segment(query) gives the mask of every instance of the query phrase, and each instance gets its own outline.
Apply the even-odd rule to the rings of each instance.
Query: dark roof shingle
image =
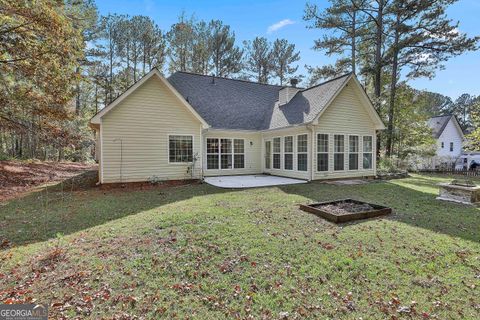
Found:
[[[444,116],[439,116],[433,117],[428,120],[428,125],[432,130],[433,136],[438,139],[447,125],[449,121],[452,117],[452,115],[442,115]]]
[[[261,130],[285,127],[291,125],[305,123],[313,120],[349,78],[349,74],[333,79],[324,83],[307,89],[299,90],[295,96],[286,105],[278,106],[279,91],[284,87],[275,85],[268,85],[247,81],[208,76],[183,72],[176,72],[167,79],[172,85],[190,104],[211,127],[219,129]]]

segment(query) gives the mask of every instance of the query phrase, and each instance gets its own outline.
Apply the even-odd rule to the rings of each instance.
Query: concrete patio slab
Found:
[[[281,177],[277,176],[263,175],[239,175],[237,176],[227,176],[207,177],[203,180],[207,183],[217,187],[226,188],[249,188],[271,186],[281,185],[298,184],[307,183],[307,181],[303,180]]]

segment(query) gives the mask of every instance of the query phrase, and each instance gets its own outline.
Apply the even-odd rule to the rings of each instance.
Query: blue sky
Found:
[[[297,50],[301,51],[301,59],[299,72],[305,74],[304,65],[322,65],[332,62],[332,58],[327,58],[320,52],[312,50],[313,40],[321,36],[322,32],[318,30],[306,28],[307,23],[302,19],[305,1],[301,0],[170,0],[97,0],[97,5],[101,14],[115,13],[135,15],[140,14],[149,16],[164,30],[168,30],[183,10],[188,14],[194,14],[196,18],[206,20],[219,19],[230,25],[235,32],[239,43],[244,40],[250,40],[257,36],[264,36],[271,40],[278,38],[285,38],[296,45]],[[454,99],[464,92],[480,96],[480,52],[476,51],[454,58],[447,62],[444,70],[439,71],[434,79],[419,79],[409,83],[417,89],[425,89],[447,95]],[[460,20],[459,30],[471,35],[480,35],[480,26],[477,21],[480,14],[480,0],[460,0],[447,10],[449,17],[455,21]],[[327,0],[309,0],[323,7],[328,6]]]

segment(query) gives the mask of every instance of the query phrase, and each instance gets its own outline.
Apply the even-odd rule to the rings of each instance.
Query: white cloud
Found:
[[[267,30],[267,33],[271,33],[277,31],[285,26],[294,24],[295,22],[290,19],[284,19],[274,24],[269,26]]]

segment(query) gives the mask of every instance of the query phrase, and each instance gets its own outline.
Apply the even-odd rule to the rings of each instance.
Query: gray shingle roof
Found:
[[[452,115],[442,115],[444,116],[439,116],[433,117],[428,120],[428,126],[432,129],[433,135],[434,137],[438,139],[442,133],[449,121],[452,117]]]
[[[286,105],[280,106],[276,105],[273,112],[268,128],[273,129],[313,121],[316,116],[325,108],[331,99],[349,78],[350,73],[323,83],[316,86],[299,91]]]
[[[278,106],[278,93],[282,86],[260,84],[253,82],[216,77],[207,76],[183,72],[176,72],[167,79],[172,85],[190,104],[211,127],[221,129],[260,130],[278,128],[312,121],[315,117],[321,111],[349,77],[345,75],[310,88],[299,91],[286,105]]]

